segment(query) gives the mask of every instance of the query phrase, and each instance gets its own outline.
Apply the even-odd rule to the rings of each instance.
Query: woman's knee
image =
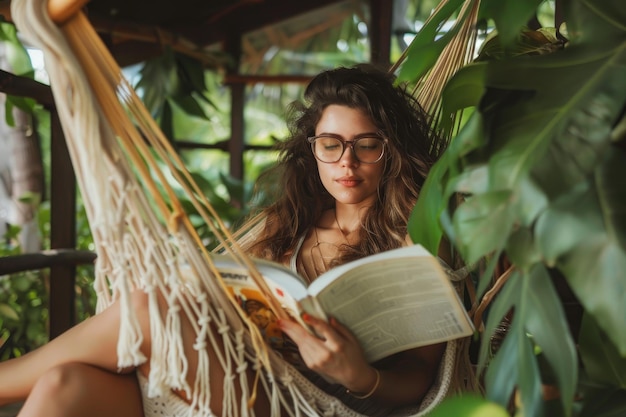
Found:
[[[37,381],[19,414],[20,417],[27,417],[44,415],[54,417],[82,417],[86,415],[94,417],[139,417],[143,415],[142,396],[135,374],[119,374],[86,364],[78,363],[67,363],[52,368],[44,373]]]
[[[77,363],[67,363],[52,368],[45,372],[38,380],[33,388],[33,392],[37,392],[37,394],[46,398],[53,398],[57,400],[62,400],[65,398],[72,398],[80,393],[81,389],[89,382],[86,368],[88,365]]]

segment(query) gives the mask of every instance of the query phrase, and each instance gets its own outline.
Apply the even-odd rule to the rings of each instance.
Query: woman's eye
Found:
[[[380,144],[378,140],[373,139],[369,139],[367,140],[360,140],[357,145],[359,149],[361,149],[365,151],[375,150],[379,148]]]
[[[335,150],[341,147],[341,143],[339,141],[332,139],[328,138],[330,139],[322,140],[320,142],[324,149],[330,151]]]

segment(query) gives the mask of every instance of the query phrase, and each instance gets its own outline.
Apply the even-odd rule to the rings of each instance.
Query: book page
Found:
[[[304,299],[308,297],[305,285],[301,278],[294,274],[287,268],[279,264],[267,260],[253,259],[258,270],[264,278],[274,297],[288,313],[293,317],[299,317],[301,308],[300,305],[300,299]],[[231,287],[238,292],[237,296],[243,296],[238,288],[244,288],[248,291],[254,290],[258,295],[258,297],[263,297],[245,266],[239,265],[230,255],[213,255],[213,261],[216,267],[219,271],[227,286]],[[265,305],[269,304],[265,301]]]
[[[457,294],[438,261],[431,255],[426,256],[393,258],[364,263],[346,272],[325,288],[319,291],[316,297],[322,309],[348,327],[359,340],[366,353],[367,360],[374,361],[400,351],[454,339],[472,334],[473,329],[469,318]]]

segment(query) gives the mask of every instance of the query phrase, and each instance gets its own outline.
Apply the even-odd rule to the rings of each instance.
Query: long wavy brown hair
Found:
[[[318,173],[316,161],[307,138],[313,136],[324,109],[332,104],[363,110],[388,140],[383,176],[376,201],[363,218],[358,244],[352,246],[344,245],[341,256],[335,263],[341,263],[357,258],[402,246],[405,240],[408,219],[429,170],[437,157],[433,134],[429,127],[427,114],[403,85],[396,85],[392,75],[369,64],[361,64],[350,68],[343,67],[323,72],[316,76],[305,89],[304,102],[293,103],[288,112],[290,137],[277,145],[280,152],[278,164],[260,177],[257,186],[265,192],[273,192],[273,203],[261,211],[259,218],[264,219],[264,226],[247,249],[254,256],[279,261],[294,248],[300,237],[316,224],[324,211],[334,207],[335,201],[323,186]]]

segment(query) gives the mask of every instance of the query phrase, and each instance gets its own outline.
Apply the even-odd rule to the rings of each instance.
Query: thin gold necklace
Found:
[[[333,260],[336,259],[340,251],[340,245],[328,242],[320,241],[318,231],[318,227],[314,225],[315,243],[310,250],[310,262],[316,277],[328,270]],[[337,215],[335,210],[334,215],[335,223],[343,238],[343,239],[347,245],[351,245],[348,236],[351,233],[346,233],[341,227],[338,221]],[[310,277],[306,278],[311,281]]]
[[[314,225],[315,243],[310,250],[310,258],[315,275],[315,278],[328,270],[331,262],[337,255],[339,248],[337,245],[327,242],[320,242],[317,227]],[[327,254],[332,252],[332,256]],[[308,279],[312,281],[309,276]]]
[[[348,236],[353,232],[345,232],[340,225],[338,221],[336,208],[334,211],[334,217],[336,225],[342,235],[344,239],[348,245],[351,245],[350,240],[349,242]]]

